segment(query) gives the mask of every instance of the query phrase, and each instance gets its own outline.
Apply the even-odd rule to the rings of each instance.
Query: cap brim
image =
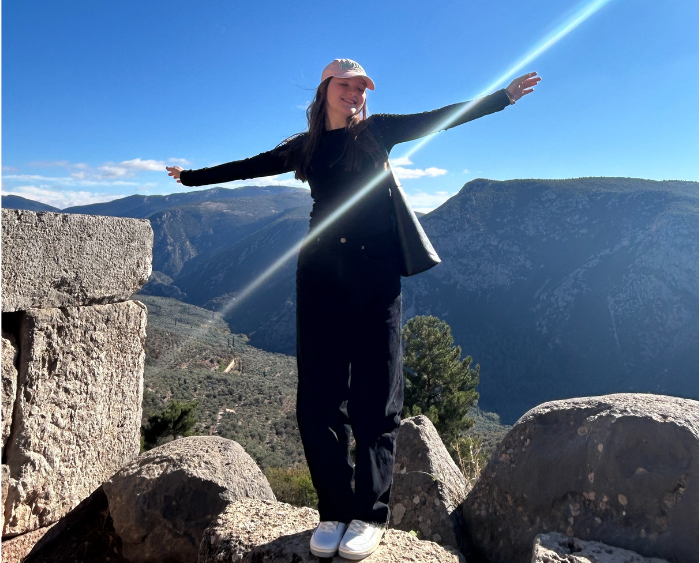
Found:
[[[363,74],[353,71],[349,71],[347,72],[330,75],[339,78],[347,78],[359,76],[365,79],[367,86],[367,88],[373,91],[375,88],[375,84],[371,78]]]

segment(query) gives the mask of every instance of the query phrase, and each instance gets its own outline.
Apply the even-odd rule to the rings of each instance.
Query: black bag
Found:
[[[376,127],[370,118],[368,122],[370,131],[386,156],[385,168],[392,174],[394,186],[391,190],[391,195],[400,252],[400,272],[402,276],[407,277],[426,271],[441,262],[439,257],[433,247],[415,214],[411,209],[401,185],[389,162],[389,154]]]

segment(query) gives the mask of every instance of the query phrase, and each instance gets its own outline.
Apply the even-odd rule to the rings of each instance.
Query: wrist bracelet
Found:
[[[515,104],[515,101],[510,94],[506,88],[505,90],[506,94],[510,102],[510,106],[511,105]]]

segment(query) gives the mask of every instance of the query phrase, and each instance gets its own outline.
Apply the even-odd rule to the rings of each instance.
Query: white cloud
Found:
[[[127,168],[119,166],[111,166],[105,165],[98,168],[103,172],[102,176],[107,177],[121,177],[125,176],[130,172]]]
[[[189,165],[190,163],[191,162],[186,159],[182,158],[170,158],[169,157],[168,162],[172,164]]]
[[[399,179],[411,179],[425,177],[435,177],[447,174],[447,170],[431,167],[423,170],[421,169],[411,169],[398,166],[392,166],[396,174]]]
[[[401,166],[406,166],[411,165],[414,163],[407,157],[397,157],[399,158],[394,158],[390,159],[390,164],[391,162],[392,167]]]
[[[161,161],[151,160],[143,160],[139,158],[135,159],[121,162],[120,164],[121,166],[130,170],[140,170],[161,171],[165,171],[165,162]]]
[[[464,169],[463,172],[465,174],[469,174],[469,170],[468,169]]]
[[[153,160],[143,160],[139,158],[127,161],[123,161],[115,165],[114,163],[108,163],[98,168],[103,172],[103,176],[110,177],[121,177],[131,175],[136,171],[165,171],[165,162]]]
[[[227,183],[225,187],[232,187],[234,188],[244,186],[283,186],[304,188],[308,189],[308,185],[294,178],[279,179],[280,175],[244,180],[239,180]]]
[[[95,203],[99,203],[121,198],[127,196],[120,194],[108,194],[83,191],[65,190],[53,190],[30,185],[1,190],[3,195],[16,195],[53,206],[62,209],[77,205],[85,205]]]
[[[434,193],[418,192],[410,194],[406,194],[409,202],[413,210],[426,213],[431,211],[443,204],[446,201],[455,194],[444,191],[432,192]]]
[[[11,166],[4,166],[3,164],[2,168],[2,172],[17,172],[18,170],[18,168]]]

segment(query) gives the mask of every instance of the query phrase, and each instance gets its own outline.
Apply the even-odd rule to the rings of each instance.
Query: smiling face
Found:
[[[326,124],[328,129],[332,129],[345,127],[348,118],[360,112],[366,101],[366,80],[358,75],[350,78],[342,78],[332,77],[328,86],[326,97]]]

